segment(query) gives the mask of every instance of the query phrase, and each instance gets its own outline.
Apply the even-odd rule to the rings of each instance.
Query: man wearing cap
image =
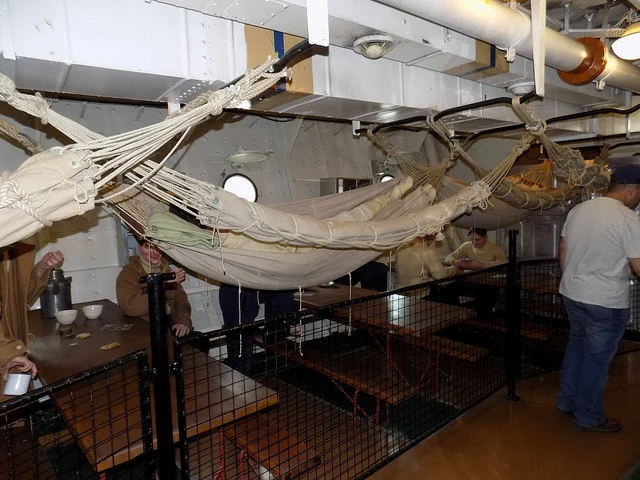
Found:
[[[563,361],[561,375],[561,389],[556,399],[556,410],[568,415],[573,414],[576,425],[583,430],[601,432],[618,432],[622,427],[619,421],[605,418],[602,394],[608,378],[608,370],[629,319],[629,266],[640,275],[640,217],[633,211],[640,201],[640,165],[626,165],[614,171],[607,193],[603,196],[582,203],[570,211],[561,233],[560,244],[560,265],[563,272],[559,291],[563,298],[570,322],[570,336]]]

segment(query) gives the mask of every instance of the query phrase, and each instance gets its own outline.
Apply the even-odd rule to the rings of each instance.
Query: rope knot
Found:
[[[11,207],[18,203],[23,202],[28,196],[26,192],[20,186],[16,181],[12,180],[4,180],[3,184],[0,187],[0,207]]]

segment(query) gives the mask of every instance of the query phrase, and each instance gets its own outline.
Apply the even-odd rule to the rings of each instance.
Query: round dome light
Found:
[[[387,35],[370,35],[361,37],[355,40],[353,44],[353,50],[358,53],[370,59],[378,59],[382,57],[392,49],[394,48],[395,42],[393,38]]]
[[[640,22],[637,22],[626,27],[622,36],[614,41],[611,46],[612,49],[616,56],[625,60],[635,60],[640,58]]]

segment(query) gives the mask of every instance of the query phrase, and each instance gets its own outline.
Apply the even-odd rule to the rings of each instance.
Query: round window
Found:
[[[223,183],[223,188],[239,197],[243,198],[251,202],[255,202],[257,199],[257,188],[251,179],[241,174],[233,174],[226,178]]]
[[[392,180],[395,178],[394,176],[389,174],[386,174],[382,176],[379,181],[382,182],[384,182]]]

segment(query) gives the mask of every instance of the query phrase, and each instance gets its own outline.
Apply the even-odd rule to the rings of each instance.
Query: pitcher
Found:
[[[72,308],[71,293],[70,285],[71,281],[71,277],[64,277],[63,269],[53,269],[51,273],[45,290],[40,297],[41,315],[44,318],[53,318],[56,312]]]

